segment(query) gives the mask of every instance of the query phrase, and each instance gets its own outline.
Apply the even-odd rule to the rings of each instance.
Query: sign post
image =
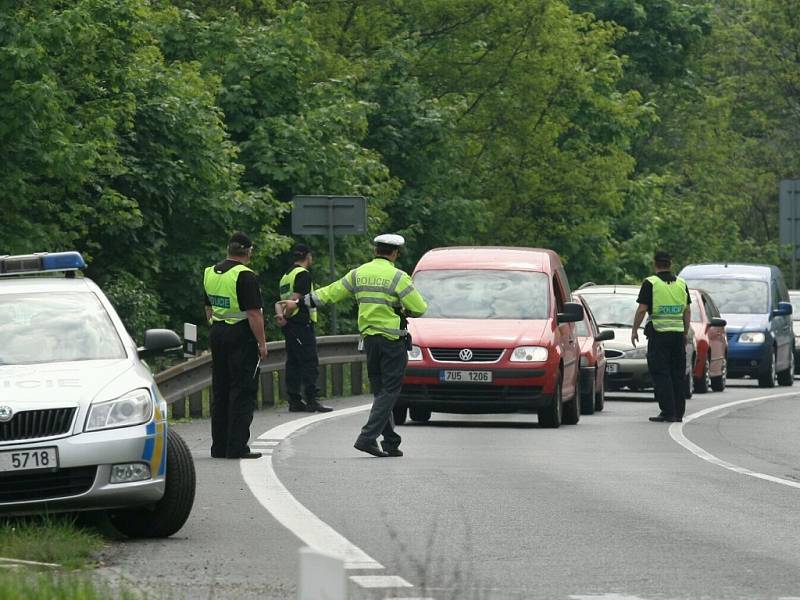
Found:
[[[335,235],[362,235],[366,233],[366,198],[359,196],[319,196],[295,196],[293,200],[292,221],[292,233],[296,235],[327,235],[329,248],[329,269],[331,281],[336,278],[335,263]],[[332,310],[332,333],[337,334],[337,314],[335,304]]]
[[[797,289],[797,259],[800,243],[800,179],[787,179],[780,182],[780,198],[779,222],[780,244],[785,245],[790,245],[792,250],[792,288]]]

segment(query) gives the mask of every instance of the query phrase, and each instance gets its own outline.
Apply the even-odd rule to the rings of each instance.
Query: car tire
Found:
[[[596,383],[596,367],[592,374],[590,385],[581,386],[580,395],[580,414],[587,415],[592,415],[595,411]]]
[[[595,398],[595,411],[600,412],[604,410],[605,392],[606,385],[605,382],[605,376],[604,374],[602,381],[600,389],[596,391]]]
[[[563,411],[562,400],[561,373],[557,371],[555,387],[551,404],[547,407],[538,411],[538,422],[541,428],[556,428],[560,427],[562,420],[562,409]]]
[[[710,365],[710,357],[708,353],[704,362],[704,368],[701,377],[694,380],[694,391],[698,393],[707,393],[711,388]]]
[[[576,375],[575,386],[575,391],[572,399],[563,405],[562,418],[562,423],[568,425],[574,425],[578,423],[580,419],[581,387],[580,377]]]
[[[713,391],[718,392],[722,392],[725,390],[727,381],[727,358],[724,358],[722,365],[722,372],[720,376],[714,377],[711,378],[711,386]]]
[[[404,406],[399,406],[395,405],[392,410],[395,425],[402,425],[406,422],[408,413],[408,408]]]
[[[794,352],[794,348],[790,353],[790,364],[788,368],[784,370],[777,373],[777,379],[780,386],[792,386],[794,382],[795,363]]]
[[[419,422],[424,423],[429,421],[431,417],[431,410],[422,408],[411,407],[409,410],[411,420],[415,422]]]
[[[766,374],[762,375],[758,377],[758,386],[764,388],[774,388],[777,384],[776,359],[776,351],[774,350],[770,355],[770,359],[767,365]]]
[[[110,511],[109,517],[112,524],[117,531],[131,538],[161,538],[168,537],[180,530],[189,517],[195,496],[196,476],[193,460],[187,445],[177,432],[170,428],[167,433],[167,453],[165,489],[164,495],[153,507]]]
[[[690,371],[685,377],[684,385],[685,387],[686,398],[687,400],[692,398],[694,391],[694,379],[692,374]]]

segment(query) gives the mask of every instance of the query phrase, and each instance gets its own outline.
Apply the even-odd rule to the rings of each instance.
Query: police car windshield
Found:
[[[604,293],[590,293],[582,296],[589,306],[599,327],[632,328],[634,316],[637,306],[635,294]]]
[[[416,272],[413,283],[428,303],[428,308],[423,318],[534,320],[548,318],[549,276],[539,272],[492,270],[454,270],[433,270]]]
[[[763,314],[768,312],[769,300],[769,292],[767,283],[762,281],[731,279],[694,279],[687,281],[689,286],[707,291],[722,314]]]
[[[0,295],[0,364],[11,365],[89,360],[117,359],[126,357],[122,342],[105,309],[97,297],[91,292],[71,292],[56,295],[51,293],[33,293]]]

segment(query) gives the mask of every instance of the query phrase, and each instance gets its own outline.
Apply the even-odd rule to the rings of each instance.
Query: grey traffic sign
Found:
[[[292,233],[298,235],[327,235],[331,233],[335,235],[364,234],[366,230],[366,198],[358,196],[323,196],[296,196],[293,200],[292,223]]]
[[[791,246],[792,266],[792,288],[796,287],[797,283],[796,263],[800,250],[800,179],[787,179],[780,182],[779,208],[779,230],[780,244]]]

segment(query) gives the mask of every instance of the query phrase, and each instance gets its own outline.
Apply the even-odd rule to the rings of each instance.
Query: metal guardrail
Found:
[[[211,355],[207,353],[169,368],[157,374],[155,379],[163,396],[170,405],[172,418],[189,416],[196,417],[203,416],[203,400],[205,389],[211,399]],[[357,351],[358,335],[337,335],[317,337],[317,342],[320,365],[320,378],[319,385],[323,396],[327,394],[329,376],[333,396],[345,395],[345,367],[349,367],[349,396],[363,393],[365,355]],[[268,357],[260,366],[260,385],[259,408],[274,406],[277,399],[286,398],[285,365],[285,341],[268,342]]]

